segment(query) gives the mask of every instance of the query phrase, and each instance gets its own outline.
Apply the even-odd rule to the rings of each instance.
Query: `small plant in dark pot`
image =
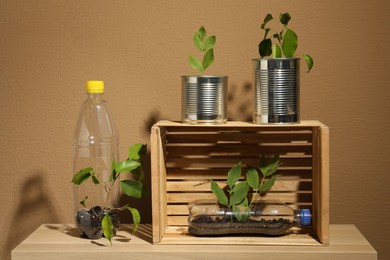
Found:
[[[258,45],[259,53],[261,58],[253,60],[255,78],[254,79],[256,92],[255,95],[255,112],[253,118],[253,123],[299,123],[300,117],[299,99],[300,93],[300,59],[294,57],[298,46],[298,39],[297,34],[288,26],[291,19],[290,13],[279,14],[279,29],[271,29],[270,25],[273,20],[272,14],[267,14],[261,27],[264,31],[264,36]],[[307,65],[308,73],[312,68],[314,63],[312,57],[304,53],[303,57]]]
[[[230,169],[228,173],[226,186],[222,187],[216,182],[211,179],[211,190],[215,195],[218,202],[208,201],[196,201],[189,205],[189,233],[196,236],[218,236],[232,234],[247,234],[278,235],[283,235],[292,227],[296,225],[310,225],[310,213],[306,209],[296,212],[291,208],[285,204],[279,201],[261,200],[261,194],[271,189],[277,178],[275,174],[279,165],[279,158],[276,154],[269,163],[262,155],[260,170],[260,176],[258,169],[253,167],[247,167],[246,180],[241,180],[241,163],[237,164]]]
[[[144,174],[141,163],[141,158],[146,154],[146,145],[140,144],[136,144],[130,147],[127,160],[118,162],[112,161],[112,173],[109,180],[103,180],[101,176],[91,167],[84,168],[73,175],[72,182],[74,184],[75,198],[75,223],[80,236],[92,239],[97,239],[103,236],[111,242],[111,238],[115,235],[120,226],[119,211],[128,210],[132,216],[134,226],[133,233],[137,231],[141,218],[138,210],[130,205],[125,205],[120,207],[114,202],[118,199],[112,197],[117,186],[119,186],[121,191],[127,196],[140,199],[144,192],[143,179],[144,181]],[[120,180],[120,176],[125,173],[129,173],[133,176],[129,179]],[[104,197],[104,201],[100,201],[95,197],[99,198]],[[97,192],[100,194],[93,194],[90,192]]]
[[[188,58],[191,67],[202,73],[202,75],[198,75],[182,76],[182,123],[199,124],[224,124],[227,120],[227,92],[228,76],[220,76],[204,75],[205,70],[214,62],[214,48],[216,41],[216,36],[207,36],[206,30],[203,26],[194,34],[193,41],[195,46],[203,55],[203,60],[199,59],[191,55]]]

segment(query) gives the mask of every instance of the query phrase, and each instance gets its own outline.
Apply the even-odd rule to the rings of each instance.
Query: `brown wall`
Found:
[[[0,201],[2,208],[0,227],[2,238],[0,244],[1,259],[8,259],[11,250],[39,225],[48,222],[72,223],[72,192],[70,181],[72,170],[72,133],[80,105],[84,98],[84,84],[87,79],[103,79],[106,84],[106,97],[110,102],[121,136],[120,153],[124,155],[129,145],[136,142],[148,142],[149,126],[158,119],[180,120],[180,75],[195,73],[187,63],[187,55],[196,51],[191,42],[193,33],[202,23],[209,32],[217,35],[216,60],[208,72],[212,74],[225,74],[229,76],[229,91],[234,97],[229,104],[229,117],[235,120],[246,120],[251,113],[251,107],[245,108],[251,97],[244,90],[246,85],[252,85],[251,59],[257,57],[257,45],[262,36],[260,25],[265,14],[289,11],[293,18],[291,25],[300,35],[299,53],[306,51],[315,58],[315,68],[309,75],[302,73],[301,84],[302,119],[318,119],[331,128],[331,174],[330,187],[331,223],[354,223],[379,252],[380,260],[390,256],[389,243],[389,186],[390,177],[387,166],[390,142],[389,133],[390,92],[388,91],[389,63],[390,2],[386,0],[273,1],[269,0],[163,1],[138,0],[126,1],[43,1],[2,0],[0,5]],[[150,209],[144,209],[144,219],[150,221]]]

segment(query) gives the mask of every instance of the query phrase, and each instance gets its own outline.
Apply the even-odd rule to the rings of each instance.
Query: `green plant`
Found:
[[[189,55],[188,60],[192,68],[199,70],[203,75],[206,68],[207,68],[213,63],[214,59],[214,47],[216,40],[216,36],[212,36],[206,37],[206,31],[204,27],[205,26],[201,26],[198,31],[194,33],[193,42],[194,44],[198,50],[204,53],[202,62],[197,58],[191,55]]]
[[[290,58],[294,56],[298,45],[298,38],[296,33],[292,29],[288,27],[288,24],[291,19],[290,13],[279,14],[279,21],[282,27],[280,31],[272,31],[271,33],[271,28],[266,25],[273,20],[273,16],[271,14],[267,14],[262,25],[261,24],[261,29],[264,29],[265,33],[263,40],[258,44],[259,52],[261,58],[268,56],[272,56],[272,58],[281,58],[283,57]],[[308,69],[307,73],[311,70],[314,64],[313,58],[309,54],[304,54],[303,57],[307,64]],[[273,43],[273,40],[277,42]]]
[[[144,173],[142,168],[141,159],[146,153],[146,145],[142,144],[135,144],[129,148],[127,160],[117,162],[115,161],[112,162],[112,173],[108,182],[102,182],[100,178],[92,167],[88,167],[81,170],[74,174],[71,182],[76,185],[80,185],[90,179],[96,185],[103,185],[107,195],[106,201],[108,203],[111,192],[111,190],[115,182],[119,180],[119,176],[123,173],[131,173],[134,178],[120,181],[120,188],[124,194],[130,197],[141,198],[144,192],[143,179],[144,181]],[[114,227],[112,217],[106,212],[101,220],[101,224],[104,236],[111,242],[114,231]],[[132,216],[134,225],[133,234],[136,232],[139,226],[141,219],[139,212],[136,208],[130,207],[128,204],[118,208],[105,209],[105,212],[109,210],[129,210]],[[78,203],[86,208],[86,203],[88,199],[88,196],[84,196],[86,197]]]
[[[239,181],[241,174],[241,162],[233,166],[229,171],[227,177],[226,193],[215,181],[211,180],[211,189],[217,199],[219,204],[226,206],[228,210],[233,211],[234,216],[240,221],[245,221],[249,218],[251,211],[251,207],[255,202],[259,200],[262,193],[268,191],[273,185],[278,175],[274,175],[279,165],[279,155],[275,155],[270,162],[267,161],[264,155],[263,155],[260,161],[260,171],[262,175],[261,177],[256,168],[248,166],[246,174],[246,179],[242,181]],[[249,192],[251,188],[253,192]]]

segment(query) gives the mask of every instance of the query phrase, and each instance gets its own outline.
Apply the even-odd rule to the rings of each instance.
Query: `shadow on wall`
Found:
[[[163,119],[164,119],[161,115],[160,111],[156,110],[152,111],[144,122],[144,124],[142,128],[141,127],[142,135],[145,136],[147,138],[149,138],[151,131],[152,126],[159,121]]]
[[[234,121],[238,121],[251,122],[254,109],[254,104],[253,100],[254,98],[254,94],[253,85],[249,82],[245,82],[242,87],[236,86],[238,85],[233,85],[229,86],[228,103],[228,120]]]
[[[45,174],[41,172],[34,172],[31,176],[26,179],[20,188],[20,200],[15,208],[14,215],[9,219],[8,230],[3,230],[3,238],[6,238],[1,259],[11,259],[11,250],[14,248],[39,226],[44,223],[58,223],[59,220],[52,202],[50,199],[51,192],[43,177]]]

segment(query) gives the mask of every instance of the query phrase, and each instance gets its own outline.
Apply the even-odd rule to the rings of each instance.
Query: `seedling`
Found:
[[[260,176],[256,168],[248,166],[246,174],[246,180],[242,181],[239,181],[241,174],[241,162],[233,166],[229,171],[227,177],[227,186],[226,193],[215,181],[211,180],[211,189],[218,201],[218,203],[227,207],[229,211],[233,211],[235,218],[239,221],[245,221],[250,217],[251,211],[251,206],[261,198],[261,194],[268,191],[273,186],[278,175],[274,175],[279,165],[279,155],[275,155],[270,162],[267,161],[264,155],[263,155],[260,161],[260,171],[262,175]],[[251,188],[253,192],[249,192]]]
[[[108,182],[102,182],[98,175],[92,167],[88,167],[81,170],[74,175],[71,182],[76,185],[80,185],[90,180],[96,185],[103,185],[107,195],[106,202],[109,201],[110,192],[115,182],[119,180],[119,176],[123,173],[131,173],[134,178],[120,181],[120,188],[123,193],[130,197],[141,198],[144,192],[143,179],[144,181],[144,173],[142,168],[141,159],[146,153],[146,145],[140,144],[136,144],[131,146],[128,152],[128,159],[119,162],[113,161],[112,166],[112,174]],[[118,208],[106,208],[102,209],[98,206],[96,206],[90,210],[96,215],[101,227],[102,227],[105,238],[109,240],[110,244],[112,245],[111,239],[115,231],[115,224],[119,222],[119,215],[110,212],[129,210],[132,216],[134,225],[133,234],[136,232],[139,226],[141,219],[139,212],[136,208],[131,207],[128,204]],[[86,195],[84,199],[79,202],[85,209],[88,201],[88,195]],[[81,213],[88,214],[86,210],[82,210]]]
[[[206,29],[202,25],[197,32],[196,31],[193,38],[193,42],[196,48],[203,53],[203,60],[201,61],[197,58],[191,55],[189,55],[188,60],[192,68],[193,68],[200,71],[203,75],[205,70],[213,63],[214,59],[214,47],[216,40],[216,36],[211,36],[207,37],[206,34]]]
[[[279,14],[279,21],[281,26],[281,30],[272,30],[268,26],[269,22],[273,20],[273,16],[271,14],[267,14],[261,27],[265,32],[264,37],[258,46],[261,58],[268,56],[270,56],[273,58],[283,58],[281,57],[292,58],[295,54],[296,50],[298,46],[298,39],[297,34],[287,25],[291,19],[290,13]],[[308,68],[308,72],[311,70],[314,64],[313,58],[309,54],[304,54],[303,57],[306,63]]]

